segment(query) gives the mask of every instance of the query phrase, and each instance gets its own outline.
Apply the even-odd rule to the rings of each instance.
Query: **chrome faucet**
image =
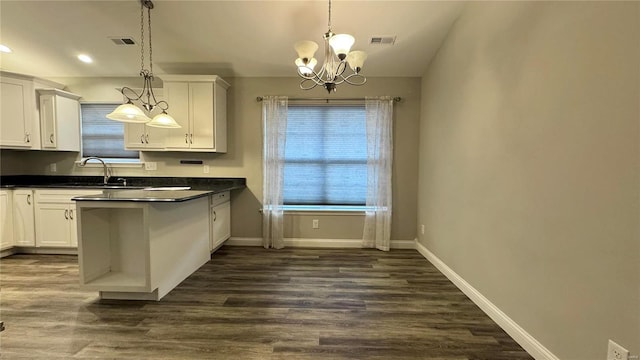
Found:
[[[91,156],[84,159],[80,162],[80,166],[84,167],[89,160],[96,160],[102,163],[103,167],[104,175],[103,184],[106,185],[108,184],[108,181],[111,175],[110,170],[107,166],[106,164],[101,158],[93,156]]]

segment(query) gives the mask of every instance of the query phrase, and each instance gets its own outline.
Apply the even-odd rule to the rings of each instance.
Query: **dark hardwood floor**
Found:
[[[398,359],[533,359],[422,256],[414,250],[393,250],[387,253],[374,250],[292,249],[274,250],[246,247],[222,247],[211,260],[159,302],[137,301],[100,301],[96,293],[79,290],[77,257],[73,256],[35,255],[15,255],[0,260],[0,318],[7,329],[0,334],[0,359],[98,358],[103,359]]]

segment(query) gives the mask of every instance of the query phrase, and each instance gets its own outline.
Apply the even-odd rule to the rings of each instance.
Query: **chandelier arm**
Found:
[[[342,79],[339,83],[345,82],[351,85],[358,86],[364,85],[366,83],[367,79],[363,75],[355,73],[353,73],[346,77],[342,77]],[[357,81],[349,80],[354,78],[359,80]]]
[[[300,82],[300,89],[305,90],[309,90],[315,88],[316,86],[323,85],[323,83],[319,83],[314,80],[316,79],[305,79]],[[310,86],[305,86],[304,84],[308,82],[310,81],[314,84]]]

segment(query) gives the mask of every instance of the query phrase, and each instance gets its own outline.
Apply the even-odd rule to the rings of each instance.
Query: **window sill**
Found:
[[[284,205],[283,208],[285,214],[294,215],[363,215],[370,208],[366,206],[343,206],[321,205]]]
[[[144,166],[144,163],[137,160],[133,160],[129,161],[120,159],[113,159],[103,158],[102,160],[111,168],[139,168]],[[88,162],[83,166],[80,165],[81,161],[75,161],[76,167],[91,168],[102,168],[103,164],[97,161],[92,161]]]

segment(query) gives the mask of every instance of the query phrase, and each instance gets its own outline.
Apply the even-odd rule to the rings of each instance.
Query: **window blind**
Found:
[[[285,153],[284,180],[284,205],[364,205],[366,196],[367,167],[366,144],[365,109],[364,105],[297,105],[289,105],[287,123]]]
[[[119,104],[81,104],[82,132],[82,157],[95,156],[105,158],[128,159],[139,159],[139,151],[124,150],[124,123],[107,119],[106,115],[113,111]]]

